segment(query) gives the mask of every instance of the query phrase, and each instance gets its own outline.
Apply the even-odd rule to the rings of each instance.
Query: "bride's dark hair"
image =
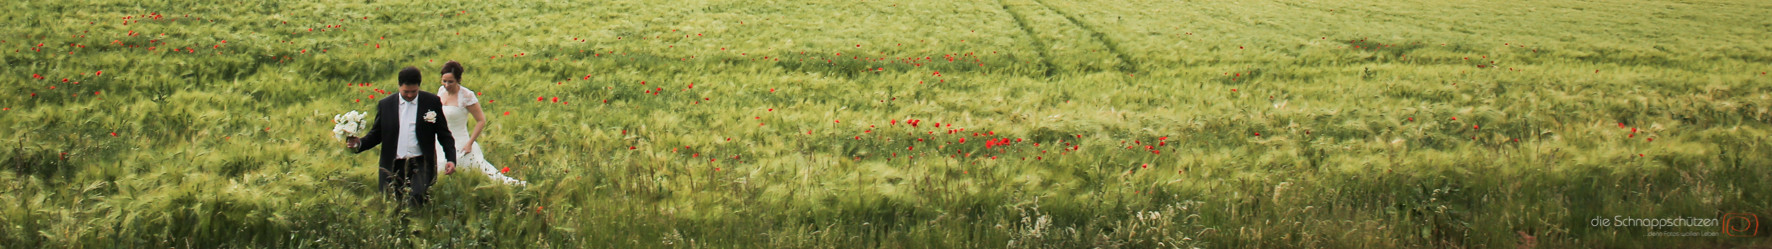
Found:
[[[440,74],[453,74],[457,78],[458,82],[463,78],[464,70],[460,63],[452,60],[445,63],[442,67]]]

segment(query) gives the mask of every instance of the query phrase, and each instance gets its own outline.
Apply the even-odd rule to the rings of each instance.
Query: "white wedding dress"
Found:
[[[526,182],[509,177],[501,173],[499,169],[485,160],[483,156],[485,149],[475,142],[471,152],[463,153],[459,150],[468,144],[472,136],[472,130],[470,130],[469,122],[473,117],[464,106],[477,105],[477,97],[475,93],[465,87],[461,87],[461,91],[457,95],[456,105],[442,105],[443,113],[448,121],[448,126],[456,144],[454,148],[457,152],[456,165],[458,172],[475,171],[481,172],[494,181],[514,185],[526,185]],[[445,161],[438,160],[437,171],[441,173],[445,171]],[[440,87],[438,94],[448,94],[446,87]],[[439,143],[437,151],[443,151]]]

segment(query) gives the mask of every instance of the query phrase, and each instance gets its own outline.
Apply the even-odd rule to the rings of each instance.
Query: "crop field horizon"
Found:
[[[1765,248],[1772,230],[1760,231],[1772,210],[1772,83],[1772,1],[1498,1],[1080,1],[1074,0],[906,1],[208,1],[26,0],[0,4],[0,134],[0,242],[0,248],[1475,248]],[[477,93],[487,124],[478,142],[486,160],[526,186],[502,185],[475,170],[437,177],[429,206],[407,208],[376,190],[378,150],[351,154],[331,132],[334,114],[376,111],[375,102],[396,93],[396,71],[411,65],[424,72],[423,91],[437,90],[442,64],[462,63],[461,85]]]

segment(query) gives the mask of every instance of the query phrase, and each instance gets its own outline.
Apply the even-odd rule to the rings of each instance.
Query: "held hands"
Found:
[[[347,137],[345,143],[346,148],[351,149],[356,149],[360,144],[360,138],[354,137]],[[445,163],[445,175],[450,175],[456,172],[455,163],[451,162]],[[471,145],[467,147],[464,147],[464,150],[471,150]]]

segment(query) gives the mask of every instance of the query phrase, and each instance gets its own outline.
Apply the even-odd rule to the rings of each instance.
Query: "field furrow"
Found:
[[[1121,70],[1121,66],[1126,64],[1106,44],[1095,38],[1087,28],[1071,22],[1059,13],[1037,1],[1029,0],[1006,0],[1001,2],[1006,11],[1015,15],[1018,22],[1024,23],[1032,37],[1041,41],[1045,47],[1040,48],[1058,72],[1083,73]]]

